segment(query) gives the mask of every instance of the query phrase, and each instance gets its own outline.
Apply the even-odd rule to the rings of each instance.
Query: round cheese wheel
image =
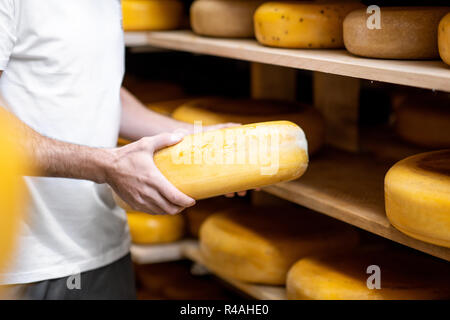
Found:
[[[416,155],[400,161],[389,170],[385,178],[385,203],[387,216],[392,225],[405,234],[423,241],[450,248],[450,150],[443,150]]]
[[[402,98],[398,98],[393,101],[393,107],[395,115],[395,126],[397,134],[406,141],[422,147],[435,148],[450,148],[450,95],[444,93],[438,96],[420,94],[422,95],[411,94]]]
[[[223,210],[223,208],[227,208],[234,207],[242,205],[243,200],[240,198],[232,198],[232,199],[224,197],[213,197],[215,198],[206,199],[198,201],[195,206],[185,209],[184,214],[186,218],[188,230],[190,235],[198,238],[199,234],[200,227],[209,216],[216,212]]]
[[[11,254],[14,247],[16,235],[18,232],[20,221],[23,216],[24,205],[26,201],[26,190],[23,178],[23,175],[28,171],[26,157],[23,151],[15,141],[18,137],[18,133],[11,121],[13,121],[10,117],[0,105],[0,274],[4,271],[10,261]]]
[[[218,130],[201,132],[184,137],[183,141],[173,146],[158,151],[154,157],[154,162],[163,175],[176,187],[182,192],[197,200],[204,199],[239,191],[248,190],[298,178],[306,171],[308,164],[307,143],[302,129],[292,122],[286,121],[273,121],[226,128]]]
[[[350,52],[356,55],[374,58],[399,59],[431,59],[438,58],[437,32],[440,19],[450,10],[450,7],[387,7],[381,9],[380,13],[381,21],[381,29],[369,29],[366,24],[369,17],[365,9],[353,11],[345,18],[343,26],[345,47]]]
[[[229,209],[213,215],[207,219],[200,229],[200,248],[206,266],[219,275],[247,282],[265,284],[281,285],[285,283],[287,271],[299,259],[314,253],[339,250],[353,247],[358,242],[358,234],[349,226],[316,213],[296,208],[291,210],[284,207],[273,207],[257,208],[248,206],[244,208]]]
[[[274,47],[295,48],[343,48],[342,26],[343,20],[347,13],[362,6],[361,4],[353,2],[341,2],[307,3],[288,1],[282,1],[280,2],[267,2],[260,6],[255,13],[254,18],[255,35],[257,39],[261,44]]]
[[[450,65],[450,13],[448,13],[441,21],[438,28],[438,43],[439,53],[442,59],[446,64]]]
[[[306,257],[297,262],[288,273],[287,282],[287,298],[294,300],[386,300],[409,299],[448,299],[450,294],[448,265],[418,253],[387,248],[362,248],[357,250],[339,254]],[[379,266],[381,289],[368,289],[368,282],[373,287],[377,284],[375,278],[367,279],[375,274],[373,267],[368,270],[369,266]]]
[[[132,242],[138,244],[151,244],[166,243],[176,241],[182,238],[185,232],[185,222],[183,216],[179,215],[154,215],[138,212],[128,212],[127,216]]]
[[[163,30],[177,29],[183,24],[183,2],[179,0],[122,0],[123,22],[123,27],[125,31]]]
[[[308,150],[309,154],[314,154],[320,149],[324,142],[325,130],[325,126],[323,118],[318,110],[312,107],[300,103],[283,101],[246,99],[233,99],[215,98],[211,98],[197,99],[184,104],[179,107],[173,112],[172,117],[177,120],[193,123],[201,120],[203,125],[209,125],[227,122],[232,122],[245,124],[277,120],[286,120],[297,124],[302,128],[306,136],[308,143]]]
[[[191,25],[194,32],[201,35],[217,37],[254,37],[253,19],[253,15],[257,7],[265,1],[263,0],[195,0],[190,9],[190,13]]]

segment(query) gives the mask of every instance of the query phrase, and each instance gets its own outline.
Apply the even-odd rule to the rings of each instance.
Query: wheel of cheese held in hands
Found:
[[[443,150],[416,155],[400,161],[389,170],[385,178],[385,202],[387,217],[394,227],[412,237],[430,243],[450,248],[450,150]]]
[[[294,123],[287,121],[273,121],[202,132],[187,136],[179,143],[173,146],[157,151],[154,157],[154,162],[163,175],[176,187],[182,192],[193,198],[198,200],[240,191],[253,189],[264,186],[298,178],[306,171],[308,163],[307,143],[303,131]]]
[[[397,133],[403,140],[422,147],[440,149],[450,148],[450,94],[443,93],[438,95],[437,94],[412,94],[401,97],[397,97],[393,101],[393,108],[395,116],[395,129]]]
[[[0,105],[0,274],[4,272],[10,260],[11,254],[13,250],[16,236],[19,230],[20,219],[23,217],[23,213],[26,197],[26,189],[23,177],[29,168],[27,168],[26,156],[15,140],[19,141],[18,133],[15,129],[9,114]],[[0,285],[0,291],[2,290]]]
[[[287,298],[293,300],[365,300],[446,299],[450,298],[450,288],[448,284],[450,280],[448,265],[419,253],[383,247],[384,248],[360,248],[356,250],[340,254],[312,256],[301,259],[289,271],[287,279]],[[375,289],[377,284],[375,274],[379,271],[381,289]],[[368,288],[368,284],[374,289]]]
[[[183,2],[180,0],[122,0],[123,22],[124,31],[164,30],[177,29],[183,24]]]
[[[319,111],[311,106],[308,106],[300,103],[283,101],[269,100],[243,99],[230,99],[211,97],[191,101],[180,106],[173,112],[172,117],[177,120],[193,123],[201,120],[203,125],[209,125],[230,122],[246,124],[257,122],[273,121],[278,120],[287,120],[297,124],[301,127],[305,134],[308,142],[308,150],[309,154],[314,154],[320,149],[324,142],[325,132],[325,126],[323,118]]]
[[[193,2],[190,11],[191,26],[194,32],[201,35],[216,37],[227,37],[242,38],[254,36],[253,15],[258,6],[262,4],[265,0],[197,0]]]
[[[146,213],[136,212],[128,212],[127,216],[132,242],[138,244],[153,244],[173,242],[182,238],[185,233],[185,222],[183,216],[179,215],[151,215]]]
[[[319,214],[299,208],[294,209],[282,207],[254,207],[248,206],[244,208],[239,208],[222,211],[209,217],[200,229],[200,248],[206,266],[220,275],[242,281],[254,283],[280,285],[285,283],[287,271],[298,259],[315,253],[331,251],[332,252],[352,248],[358,242],[358,234],[349,226]]]
[[[445,16],[444,16],[440,22],[438,29],[438,43],[439,53],[441,58],[446,64],[450,65],[450,13],[449,13]]]
[[[345,19],[343,25],[345,46],[348,51],[356,55],[373,58],[400,59],[434,59],[439,57],[437,39],[438,25],[440,20],[446,13],[450,11],[450,7],[386,7],[380,9],[380,29],[374,28],[370,30],[367,26],[367,21],[369,17],[365,9],[357,10],[350,13]]]
[[[342,24],[345,16],[351,11],[363,7],[360,3],[350,2],[325,2],[321,3],[305,2],[281,1],[279,2],[267,2],[260,6],[255,13],[254,18],[255,35],[257,39],[261,44],[274,47],[295,48],[343,48]]]

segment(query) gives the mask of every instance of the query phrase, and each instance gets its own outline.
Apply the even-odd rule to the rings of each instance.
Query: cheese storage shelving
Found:
[[[389,222],[386,216],[384,202],[384,178],[387,171],[396,162],[388,156],[409,152],[403,146],[387,139],[385,145],[381,146],[379,141],[372,140],[373,146],[379,154],[385,152],[390,154],[384,159],[378,159],[370,154],[353,153],[329,147],[312,158],[309,169],[301,179],[265,187],[263,191],[337,219],[382,237],[450,262],[450,249],[426,243],[412,238],[395,229]],[[203,37],[186,30],[175,31],[139,32],[129,32],[125,34],[125,40],[128,47],[149,47],[181,51],[233,59],[275,66],[312,71],[316,74],[336,75],[338,79],[344,79],[350,87],[360,79],[384,82],[399,85],[450,92],[450,69],[442,60],[392,60],[357,57],[344,50],[286,49],[264,47],[252,39],[222,39]],[[218,275],[233,286],[255,299],[286,299],[285,292],[282,287],[250,285]],[[202,260],[195,243],[191,243],[182,249],[186,257],[201,264]],[[339,107],[334,110],[339,112]]]

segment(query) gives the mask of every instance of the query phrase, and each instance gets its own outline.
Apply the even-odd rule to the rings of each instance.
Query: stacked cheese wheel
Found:
[[[420,255],[413,252],[408,252],[382,247],[376,248],[362,248],[342,254],[338,254],[307,257],[296,263],[289,272],[287,279],[287,294],[289,299],[340,300],[386,300],[409,299],[450,299],[450,294],[448,265],[437,262],[431,258]],[[377,284],[377,273],[380,280]],[[376,289],[379,283],[380,288]]]
[[[393,107],[395,114],[395,120],[396,131],[399,136],[406,141],[419,146],[429,148],[450,148],[450,95],[445,93],[437,94],[429,94],[425,93],[417,94],[411,94],[396,96],[393,100]]]
[[[19,224],[23,214],[24,204],[26,196],[24,181],[22,176],[26,173],[27,165],[26,158],[15,139],[19,139],[17,130],[12,123],[14,121],[12,117],[4,111],[3,107],[0,105],[0,275],[4,270],[4,268],[8,265],[14,243],[15,236],[18,231]]]
[[[123,26],[125,31],[159,30],[167,30],[179,28],[183,22],[183,2],[180,0],[122,0],[123,20]]]
[[[450,65],[450,13],[448,13],[441,21],[438,28],[438,43],[439,53],[442,59],[446,64]]]
[[[172,115],[174,119],[191,123],[201,120],[203,125],[209,125],[221,123],[232,122],[246,124],[256,122],[261,122],[275,120],[287,120],[297,124],[302,128],[305,133],[308,143],[308,150],[309,154],[314,154],[319,150],[324,141],[324,121],[319,111],[313,107],[298,103],[284,101],[264,100],[238,99],[230,99],[211,97],[191,101],[182,105],[175,110]]]
[[[403,233],[423,241],[450,248],[450,150],[444,150],[421,154],[404,159],[393,166],[386,175],[385,182],[385,191],[386,213],[391,223]]]
[[[175,145],[157,152],[154,157],[155,164],[167,179],[182,192],[197,200],[264,186],[298,178],[305,172],[308,164],[307,145],[303,131],[296,124],[286,121],[273,121],[204,132],[184,137],[183,141]]]
[[[262,44],[275,47],[296,48],[339,48],[343,47],[342,23],[345,16],[353,10],[363,7],[361,4],[353,2],[341,2],[307,3],[288,1],[282,1],[278,2],[269,2],[265,3],[258,8],[254,16],[254,20],[255,34],[258,41]]]
[[[182,215],[154,215],[138,212],[128,212],[127,216],[132,242],[138,244],[155,244],[172,242],[181,239],[185,233],[185,221]]]
[[[207,267],[220,275],[247,282],[266,284],[285,284],[286,275],[292,264],[302,257],[321,252],[336,251],[353,247],[358,242],[358,235],[351,227],[313,212],[301,212],[299,208],[272,207],[258,208],[248,207],[228,209],[213,215],[207,219],[200,229],[200,239],[201,253]]]
[[[198,201],[195,206],[186,209],[184,212],[187,222],[187,228],[191,236],[198,237],[199,235],[199,231],[201,226],[208,217],[218,211],[223,210],[223,208],[229,208],[241,206],[243,203],[242,199],[239,198],[235,199],[236,198],[231,199],[224,197],[216,197],[212,198]]]
[[[253,20],[253,15],[257,7],[265,1],[263,0],[196,0],[192,5],[190,11],[191,25],[194,32],[201,35],[217,37],[233,37],[237,38],[246,37],[251,37],[254,35]]]
[[[438,38],[438,26],[439,22],[444,15],[450,11],[450,7],[387,7],[381,9],[380,15],[381,21],[379,30],[377,27],[368,28],[368,16],[365,8],[351,12],[345,19],[344,24],[344,40],[346,49],[353,54],[373,58],[404,59],[434,59],[439,57],[437,40]]]

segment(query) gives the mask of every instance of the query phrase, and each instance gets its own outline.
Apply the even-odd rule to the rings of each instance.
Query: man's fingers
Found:
[[[164,197],[173,204],[184,208],[193,206],[195,204],[195,200],[181,192],[168,181],[162,173],[158,172],[158,174],[153,184]]]
[[[159,210],[160,211],[155,214],[165,214],[174,215],[182,211],[184,208],[173,204],[171,203],[166,199],[156,190],[152,188],[148,188],[147,192],[143,197],[144,201],[156,206]]]
[[[176,133],[165,133],[157,135],[151,138],[152,140],[153,147],[153,151],[156,151],[164,148],[178,143],[182,140],[184,136],[183,133],[178,132]]]

